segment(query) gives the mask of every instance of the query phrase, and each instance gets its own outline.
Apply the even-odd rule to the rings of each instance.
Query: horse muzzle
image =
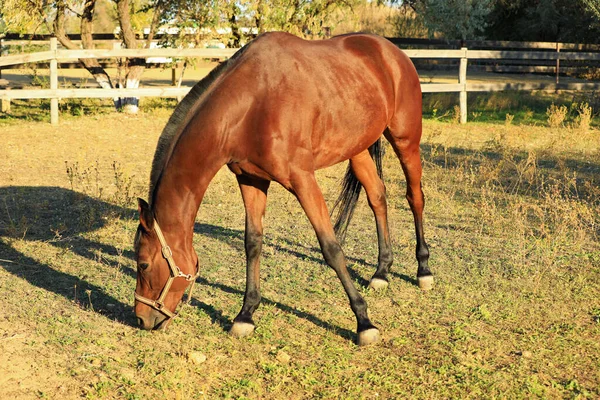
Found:
[[[160,312],[155,310],[151,310],[147,315],[136,314],[137,321],[140,328],[146,330],[164,330],[168,326],[171,319]]]

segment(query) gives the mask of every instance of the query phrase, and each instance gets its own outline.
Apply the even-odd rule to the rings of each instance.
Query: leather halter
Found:
[[[167,245],[166,241],[157,221],[154,219],[154,229],[160,243],[162,255],[166,260],[170,270],[170,275],[157,300],[152,300],[142,296],[135,292],[134,293],[135,300],[147,305],[160,312],[165,315],[169,319],[175,317],[178,313],[171,312],[164,304],[164,300],[168,293],[174,280],[177,278],[183,278],[192,283],[191,284],[186,303],[188,303],[191,299],[194,286],[196,280],[199,275],[199,268],[197,263],[196,266],[196,275],[184,274],[178,266],[176,265],[171,248]]]

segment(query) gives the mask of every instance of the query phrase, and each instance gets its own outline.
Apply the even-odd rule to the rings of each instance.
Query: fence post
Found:
[[[468,60],[467,55],[467,47],[462,47],[463,56],[460,60],[459,75],[459,82],[462,86],[459,99],[460,103],[460,123],[464,125],[467,121],[467,64]]]
[[[50,90],[58,90],[58,65],[56,52],[57,48],[57,38],[53,36],[50,40],[50,50],[54,52],[54,58],[50,60]],[[51,123],[53,125],[57,125],[59,120],[58,97],[54,96],[50,99],[51,105],[50,103]]]
[[[560,56],[561,44],[557,42],[556,45],[557,58],[556,63],[556,83],[558,86],[559,82],[559,78],[560,62]]]
[[[4,113],[10,113],[11,105],[11,100],[9,99],[2,98],[0,102],[0,111]],[[0,38],[0,57],[2,57],[2,38]],[[0,80],[2,80],[2,69],[0,66]],[[7,90],[11,90],[8,86],[4,89]]]
[[[11,100],[9,97],[8,99],[2,98],[1,100],[0,111],[4,113],[10,113],[11,111]],[[5,90],[9,90],[11,89],[10,87],[6,87]]]

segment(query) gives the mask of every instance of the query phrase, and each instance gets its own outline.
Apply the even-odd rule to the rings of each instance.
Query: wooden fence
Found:
[[[40,89],[0,90],[0,99],[5,102],[14,99],[51,99],[51,124],[58,124],[58,99],[63,98],[104,98],[127,97],[183,97],[191,88],[164,87],[125,89],[58,89],[58,63],[86,58],[105,59],[118,58],[145,58],[152,57],[225,59],[233,55],[237,49],[119,49],[67,50],[58,49],[56,38],[50,38],[50,51],[0,57],[0,67],[12,66],[27,63],[50,62],[50,89]],[[587,90],[591,91],[600,89],[600,83],[529,83],[525,84],[505,83],[467,83],[467,67],[470,60],[505,60],[509,59],[534,61],[547,60],[558,62],[562,60],[593,61],[600,61],[600,52],[554,52],[530,50],[471,50],[467,48],[459,49],[405,49],[405,53],[412,59],[452,59],[459,60],[458,83],[423,83],[421,86],[423,93],[459,92],[460,122],[467,123],[467,93],[511,90],[546,91],[569,90]]]

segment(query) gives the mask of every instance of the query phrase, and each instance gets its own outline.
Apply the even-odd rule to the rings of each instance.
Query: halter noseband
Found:
[[[157,300],[152,300],[142,296],[135,292],[134,293],[135,300],[147,305],[160,312],[165,315],[169,319],[175,317],[177,313],[172,312],[165,307],[164,300],[168,293],[174,280],[177,278],[184,278],[186,281],[191,282],[190,288],[186,302],[187,304],[191,299],[194,286],[196,280],[199,275],[199,268],[197,263],[196,268],[196,275],[184,274],[178,266],[176,265],[171,248],[167,244],[162,232],[156,220],[154,220],[154,229],[161,246],[161,251],[168,264],[170,271],[170,275]]]

